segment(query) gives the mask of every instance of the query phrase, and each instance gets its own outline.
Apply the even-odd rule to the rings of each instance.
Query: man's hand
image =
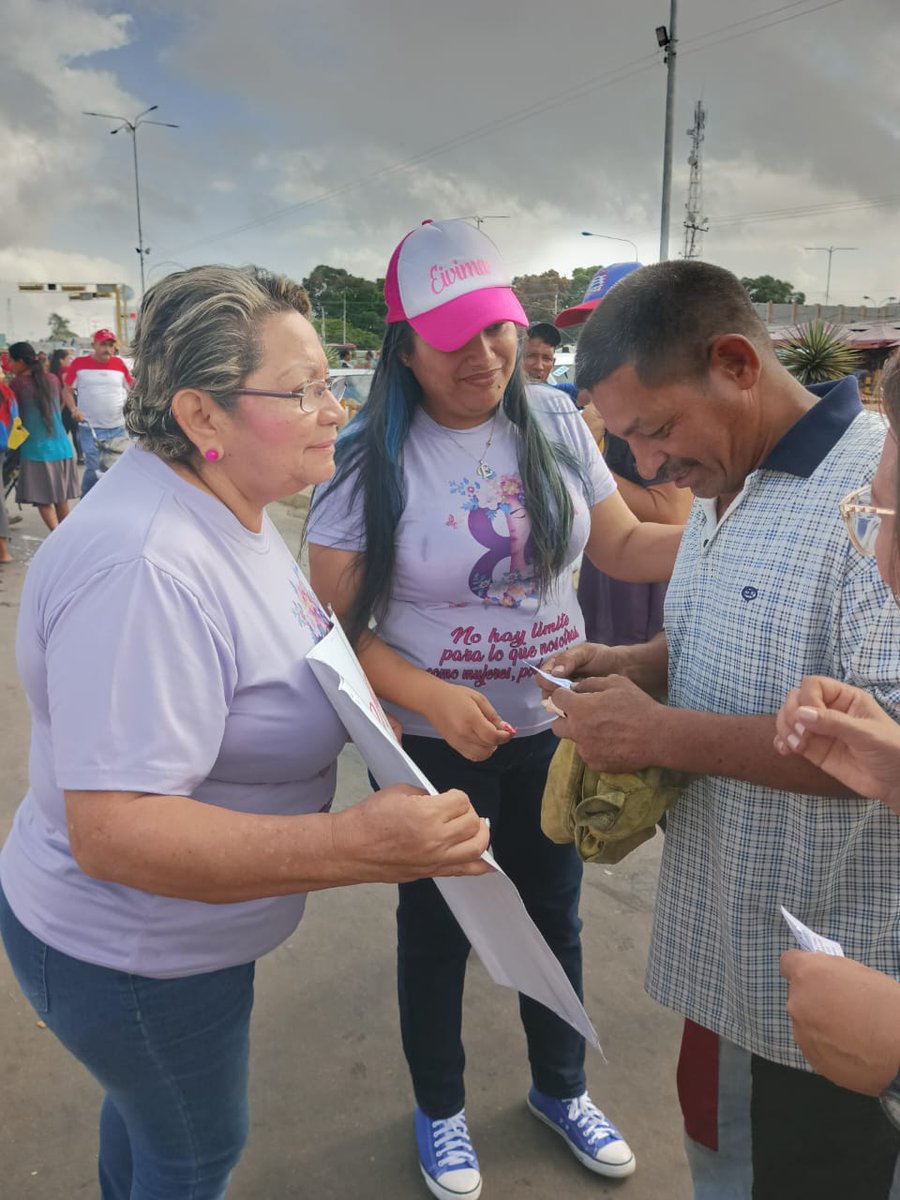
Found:
[[[781,956],[781,973],[790,983],[787,1006],[798,1045],[814,1070],[838,1085],[860,1093],[877,1096],[890,1084],[900,1070],[900,982],[850,959],[792,949]]]
[[[878,798],[900,815],[900,727],[869,694],[842,682],[825,677],[812,676],[804,679],[800,687],[791,691],[776,718],[775,748],[783,755],[798,754],[860,795]]]
[[[549,698],[552,705],[563,714],[551,727],[558,737],[572,739],[584,763],[592,769],[622,774],[651,766],[667,765],[659,760],[658,735],[667,712],[666,706],[655,701],[630,680],[614,675],[606,678],[591,679],[576,685],[576,690],[556,689]]]
[[[579,680],[619,673],[619,663],[617,648],[595,643],[581,643],[549,658],[540,664],[542,669],[548,673],[566,679]],[[556,690],[555,685],[535,674],[535,679],[545,698]]]
[[[484,695],[476,690],[453,684],[447,684],[433,710],[428,712],[428,718],[447,743],[469,760],[477,762],[486,760],[499,746],[507,743],[515,735],[515,730],[502,719]]]
[[[489,828],[472,807],[466,795],[457,789],[432,797],[406,785],[395,785],[372,794],[357,804],[335,815],[333,819],[333,844],[337,864],[347,863],[347,876],[373,882],[404,882],[437,876],[483,874],[491,869],[480,857],[489,844]]]

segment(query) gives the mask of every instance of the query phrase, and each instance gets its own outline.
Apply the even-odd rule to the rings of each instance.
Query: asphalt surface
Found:
[[[314,894],[295,936],[259,964],[252,1044],[252,1129],[249,1147],[234,1176],[228,1200],[423,1200],[428,1194],[418,1172],[412,1129],[412,1096],[399,1042],[394,985],[394,888],[363,885]],[[687,1200],[691,1193],[673,1079],[681,1021],[645,997],[642,987],[661,837],[655,838],[616,867],[588,866],[583,895],[586,1008],[600,1034],[607,1061],[589,1050],[589,1080],[592,1097],[620,1127],[637,1155],[638,1169],[630,1179],[615,1183],[590,1174],[570,1155],[560,1138],[534,1120],[524,1105],[529,1078],[515,994],[493,985],[475,958],[470,965],[466,991],[467,1114],[484,1176],[483,1200],[620,1196],[629,1200]],[[100,1094],[93,1080],[55,1041],[24,1002],[0,950],[0,1196],[13,1200],[68,1200],[96,1195],[96,1125]],[[0,567],[0,840],[26,787],[29,719],[14,665],[14,631],[24,573],[45,532],[35,510],[24,510],[24,519],[13,527],[14,565]],[[349,746],[339,763],[338,808],[353,802],[369,789],[357,751]],[[299,546],[303,508],[277,505],[271,513],[291,546]]]

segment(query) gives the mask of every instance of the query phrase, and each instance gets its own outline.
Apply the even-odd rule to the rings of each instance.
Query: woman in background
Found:
[[[73,449],[62,422],[60,388],[56,378],[45,370],[43,363],[30,343],[18,342],[9,347],[9,366],[12,388],[18,403],[22,422],[30,434],[20,448],[20,472],[16,487],[17,503],[36,505],[47,528],[53,531],[69,513],[69,500],[77,498],[80,492]]]
[[[76,462],[81,465],[84,461],[77,439],[77,424],[73,417],[74,408],[65,402],[64,372],[68,369],[73,359],[72,350],[58,348],[52,352],[49,362],[49,373],[55,377],[59,385],[62,402],[62,409],[61,413],[64,428],[71,439],[76,453]]]

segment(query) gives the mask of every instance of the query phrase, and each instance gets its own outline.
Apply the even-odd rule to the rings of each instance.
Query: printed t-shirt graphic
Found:
[[[615,484],[578,412],[554,389],[539,385],[527,388],[531,410],[550,442],[565,445],[584,466],[588,493],[575,472],[563,466],[563,475],[574,507],[574,519],[564,567],[549,594],[540,601],[534,577],[531,522],[525,508],[519,472],[517,431],[500,410],[488,454],[484,455],[489,423],[468,430],[445,430],[420,409],[415,416],[403,453],[406,505],[395,535],[396,553],[391,601],[378,627],[378,636],[412,663],[446,681],[482,690],[503,717],[524,733],[544,729],[552,719],[542,707],[532,670],[548,655],[584,639],[583,621],[573,585],[572,567],[585,546],[590,528],[590,509],[615,491]],[[310,542],[358,552],[364,539],[361,495],[352,498],[352,479],[326,494],[320,488],[310,513]],[[386,705],[408,733],[436,736],[428,719],[401,707]],[[481,458],[494,474],[490,479],[480,478],[476,467]]]

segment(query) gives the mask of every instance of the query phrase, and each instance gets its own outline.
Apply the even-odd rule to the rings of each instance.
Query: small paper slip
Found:
[[[840,943],[824,937],[810,929],[789,912],[784,906],[780,906],[780,910],[790,930],[801,948],[806,951],[817,952],[840,957],[845,956]]]
[[[574,680],[563,677],[558,677],[550,674],[539,668],[531,666],[531,669],[543,678],[559,687],[569,690],[573,687]]]

